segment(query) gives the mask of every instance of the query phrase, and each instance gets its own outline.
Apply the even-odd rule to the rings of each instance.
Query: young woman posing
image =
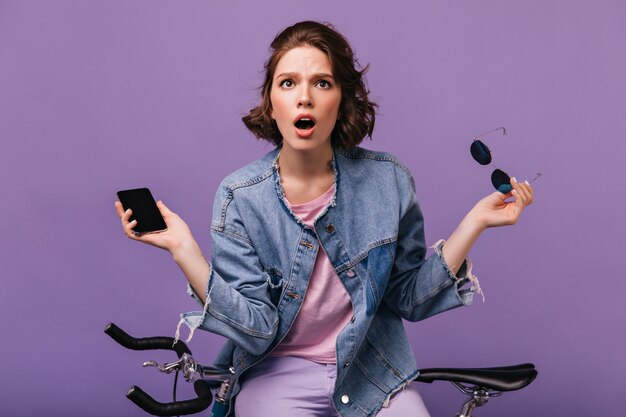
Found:
[[[129,222],[130,211],[124,212],[119,202],[115,204],[127,237],[168,250],[189,281],[189,293],[205,307],[202,311],[183,314],[182,323],[226,336],[229,340],[216,362],[233,365],[236,375],[230,412],[240,416],[429,416],[417,391],[408,383],[419,373],[401,319],[416,321],[471,302],[474,288],[460,288],[474,279],[466,257],[475,240],[486,228],[515,224],[524,208],[533,201],[532,186],[512,180],[511,194],[495,192],[476,203],[447,240],[436,243],[434,255],[425,258],[423,219],[415,194],[415,182],[406,168],[389,154],[366,150],[356,146],[373,131],[376,105],[368,99],[363,77],[367,69],[357,70],[353,52],[346,39],[331,26],[305,20],[280,32],[272,43],[260,105],[242,119],[256,137],[267,139],[277,146],[271,153],[224,178],[215,198],[211,229],[213,246],[212,263],[207,262],[185,222],[161,202],[157,204],[169,228],[162,233],[137,236],[132,232],[137,222]]]

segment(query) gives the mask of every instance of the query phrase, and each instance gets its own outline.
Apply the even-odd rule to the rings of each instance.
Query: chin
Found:
[[[284,140],[283,138],[283,146],[287,146],[295,150],[302,151],[310,151],[315,150],[321,148],[325,148],[326,146],[330,146],[330,140],[322,142],[314,138],[305,138],[307,139],[299,138],[292,138],[294,139]]]

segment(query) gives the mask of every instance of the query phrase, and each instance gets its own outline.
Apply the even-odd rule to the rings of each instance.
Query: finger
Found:
[[[520,193],[523,193],[524,197],[524,201],[526,205],[529,205],[532,201],[532,194],[528,187],[525,183],[519,183],[520,189],[519,187]]]
[[[122,217],[124,212],[122,204],[118,201],[115,201],[115,205],[116,211],[118,215],[120,218]]]
[[[513,189],[512,192],[514,199],[511,203],[520,208],[523,208],[524,206],[524,202],[517,189]]]
[[[164,217],[167,216],[171,215],[174,213],[160,200],[158,201],[157,202],[157,206]]]
[[[513,188],[512,193],[514,195],[515,199],[515,204],[521,208],[523,208],[527,199],[527,196],[526,196],[524,191],[522,190],[520,185],[514,177],[512,178],[511,179],[511,184]]]
[[[124,232],[127,237],[135,239],[138,237],[136,233],[133,229],[137,226],[137,221],[135,220],[130,221],[130,217],[132,214],[132,209],[127,209],[123,214],[121,221]]]
[[[530,199],[529,203],[530,205],[533,201],[534,194],[534,190],[531,184],[527,181],[525,181],[524,184]]]
[[[496,191],[492,193],[491,196],[496,197],[500,200],[504,201],[505,200],[511,197],[511,192],[507,193],[503,193],[499,191]]]
[[[524,206],[528,205],[532,202],[531,193],[527,187],[528,187],[526,183],[520,183],[516,181],[515,182],[515,188],[517,191],[519,196],[524,204]]]
[[[122,223],[125,224],[129,222],[130,216],[132,215],[132,211],[129,207],[123,214],[121,218],[122,219]]]
[[[137,240],[138,236],[134,230],[133,230],[136,226],[138,221],[134,220],[130,222],[129,222],[125,225],[124,226],[124,230],[127,237]]]

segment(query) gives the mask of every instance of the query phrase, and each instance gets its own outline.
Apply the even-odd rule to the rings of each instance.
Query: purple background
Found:
[[[239,119],[256,101],[268,45],[279,30],[302,19],[328,20],[349,38],[361,62],[371,64],[368,85],[381,108],[373,140],[364,146],[394,153],[413,171],[426,220],[428,244],[449,235],[474,202],[491,192],[489,168],[476,165],[467,152],[473,135],[504,125],[510,134],[488,139],[498,165],[522,180],[543,173],[536,185],[536,200],[516,226],[488,230],[470,252],[487,300],[407,327],[420,366],[491,366],[533,361],[541,372],[536,382],[524,390],[502,396],[475,413],[480,416],[524,415],[623,416],[623,399],[626,394],[625,273],[624,169],[626,117],[626,7],[624,1],[469,1],[371,2],[353,1],[279,2],[0,0],[0,179],[2,183],[0,266],[1,414],[14,416],[145,415],[123,396],[134,382],[164,401],[170,397],[171,379],[139,366],[143,360],[171,356],[129,352],[113,343],[101,330],[112,320],[136,336],[173,335],[179,313],[197,308],[184,292],[184,278],[166,252],[125,239],[113,206],[117,189],[147,186],[187,221],[206,254],[210,254],[209,225],[213,194],[224,175],[267,152],[271,146],[254,140]],[[433,416],[450,416],[457,412],[463,397],[448,383],[421,386]],[[223,339],[200,331],[190,345],[199,360],[211,361]],[[188,386],[180,395],[191,396]]]

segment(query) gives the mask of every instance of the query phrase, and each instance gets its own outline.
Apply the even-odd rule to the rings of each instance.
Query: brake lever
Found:
[[[142,366],[145,367],[155,367],[161,372],[168,374],[178,371],[183,368],[184,364],[187,361],[182,357],[178,361],[170,363],[166,363],[162,365],[160,365],[155,361],[150,360],[143,363]]]
[[[151,360],[143,363],[143,367],[156,367],[161,372],[168,374],[174,372],[183,371],[183,376],[187,382],[193,382],[202,379],[202,371],[201,369],[191,355],[185,353],[177,361],[160,365],[156,362]]]

